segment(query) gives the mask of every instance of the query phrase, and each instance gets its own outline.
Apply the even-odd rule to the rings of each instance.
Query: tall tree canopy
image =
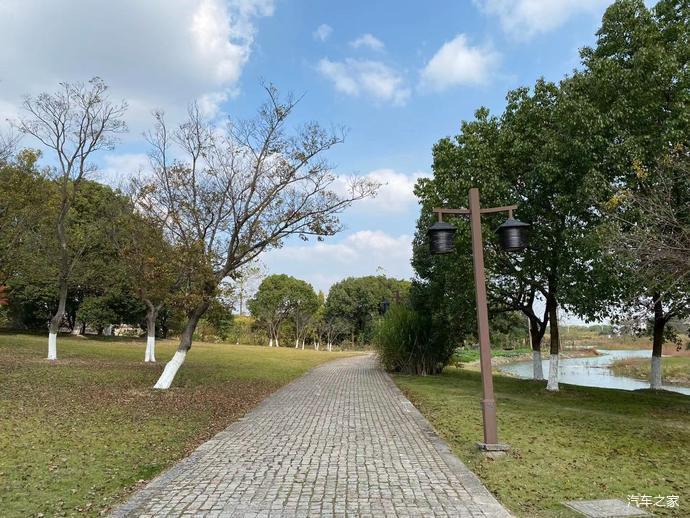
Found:
[[[388,303],[403,302],[408,301],[410,285],[409,281],[394,279],[379,275],[378,276],[350,277],[336,283],[330,288],[325,307],[324,318],[328,320],[340,320],[347,325],[353,343],[365,344],[371,342],[373,329],[372,322],[380,312],[382,302],[387,301]]]

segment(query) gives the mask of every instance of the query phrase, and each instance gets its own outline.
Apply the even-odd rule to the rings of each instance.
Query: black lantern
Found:
[[[499,243],[503,250],[511,252],[525,249],[528,245],[528,230],[530,225],[515,219],[512,216],[497,228],[496,232],[499,238]]]
[[[455,250],[454,241],[455,234],[457,229],[452,225],[443,221],[439,221],[430,227],[427,233],[429,240],[431,253],[435,255],[440,254],[446,254],[451,253]]]

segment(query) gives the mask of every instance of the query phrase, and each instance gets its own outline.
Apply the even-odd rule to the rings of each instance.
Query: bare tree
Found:
[[[91,160],[95,152],[113,148],[117,140],[117,135],[126,131],[126,124],[122,119],[127,107],[126,103],[112,104],[107,94],[107,86],[99,77],[94,77],[87,83],[61,83],[57,93],[41,93],[36,98],[27,96],[22,104],[28,115],[14,124],[21,133],[31,135],[53,153],[57,165],[52,169],[59,191],[59,204],[54,223],[59,253],[57,259],[45,258],[49,261],[56,260],[58,269],[58,305],[49,325],[48,359],[57,360],[57,335],[65,313],[66,302],[71,275],[83,252],[82,247],[73,245],[67,220],[82,182],[96,169]]]
[[[235,287],[238,299],[238,312],[239,316],[245,315],[246,302],[255,291],[261,281],[267,274],[267,268],[257,260],[255,263],[249,264],[242,268],[239,277],[235,283]]]
[[[336,190],[337,180],[323,156],[325,152],[343,140],[342,133],[328,132],[316,123],[310,123],[291,131],[286,125],[297,103],[293,97],[282,100],[273,86],[266,86],[267,100],[253,120],[229,123],[223,128],[215,128],[202,118],[196,105],[190,107],[188,120],[173,131],[168,131],[162,113],[155,113],[155,129],[148,135],[154,172],[150,183],[141,186],[146,211],[164,224],[171,240],[186,251],[189,260],[187,322],[181,335],[177,352],[165,368],[154,388],[168,389],[192,345],[192,336],[199,320],[208,308],[222,280],[236,277],[244,266],[258,258],[265,250],[280,246],[287,237],[298,236],[303,239],[332,235],[340,230],[338,215],[354,201],[374,195],[378,186],[361,177],[350,180],[344,192]],[[173,147],[185,157],[184,161],[171,159]]]

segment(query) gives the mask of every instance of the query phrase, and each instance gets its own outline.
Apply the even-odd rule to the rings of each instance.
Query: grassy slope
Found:
[[[687,456],[690,451],[690,397],[672,393],[633,392],[562,385],[559,393],[546,393],[543,383],[494,376],[498,405],[500,439],[510,444],[513,449],[507,457],[497,460],[486,459],[478,453],[474,445],[482,436],[479,404],[481,391],[479,373],[450,367],[441,376],[429,377],[396,376],[395,380],[452,447],[456,454],[477,474],[500,501],[519,516],[534,518],[577,516],[560,505],[560,501],[575,499],[618,498],[626,501],[630,494],[679,495],[681,508],[676,517],[690,511],[690,487],[687,483]],[[665,511],[655,507],[654,513],[660,515]]]
[[[662,359],[662,376],[664,383],[690,385],[690,357],[684,356],[682,357],[668,357]],[[649,359],[644,359],[635,358],[631,359],[624,359],[614,362],[612,369],[615,374],[623,376],[627,376],[645,380],[649,379],[651,364]]]
[[[93,515],[111,506],[142,478],[148,480],[254,406],[267,395],[312,367],[343,354],[246,346],[195,344],[171,389],[163,392],[150,389],[174,351],[175,342],[161,342],[157,348],[158,365],[143,364],[144,342],[60,338],[58,342],[59,361],[54,364],[46,362],[47,338],[24,335],[0,335],[0,512],[2,516],[69,515],[82,512]]]

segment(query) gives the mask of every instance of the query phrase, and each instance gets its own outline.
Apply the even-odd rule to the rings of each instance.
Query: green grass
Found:
[[[677,357],[666,357],[662,359],[662,378],[664,383],[690,385],[690,357],[686,356],[681,356]],[[615,362],[612,366],[612,370],[616,375],[627,376],[645,380],[649,379],[651,364],[650,360],[646,358],[634,358],[630,359],[622,359]]]
[[[559,503],[563,500],[617,498],[627,502],[628,495],[679,495],[681,508],[673,515],[669,510],[653,508],[656,515],[690,516],[690,487],[687,482],[688,472],[687,457],[690,450],[690,397],[674,393],[645,391],[632,392],[562,385],[559,393],[546,393],[543,383],[494,375],[498,407],[500,441],[509,443],[512,449],[506,457],[494,460],[483,457],[474,446],[482,437],[480,404],[481,390],[479,372],[448,367],[442,375],[433,377],[395,376],[396,382],[425,415],[458,455],[481,479],[503,504],[519,516],[532,518],[577,516]]]
[[[145,343],[138,341],[109,339],[60,338],[58,342],[58,362],[46,361],[47,337],[41,336],[0,334],[0,516],[64,516],[78,514],[96,515],[114,505],[142,480],[150,479],[256,405],[261,399],[314,366],[345,354],[245,346],[195,343],[170,390],[158,391],[151,389],[164,365],[174,352],[175,341],[159,342],[156,353],[158,365],[143,364]]]

